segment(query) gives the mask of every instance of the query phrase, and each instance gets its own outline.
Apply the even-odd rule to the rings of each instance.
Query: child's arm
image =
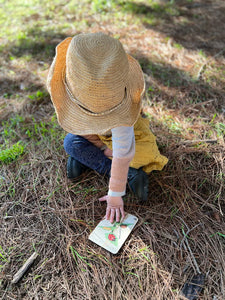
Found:
[[[133,157],[135,152],[135,143],[133,127],[126,127],[123,126],[112,129],[113,152],[113,156],[111,170],[111,175],[109,183],[109,188],[108,195],[101,198],[100,201],[107,201],[106,219],[109,219],[112,223],[116,215],[116,221],[120,221],[120,214],[124,218],[124,213],[122,196],[124,196],[126,191],[127,176],[129,167],[129,164]]]

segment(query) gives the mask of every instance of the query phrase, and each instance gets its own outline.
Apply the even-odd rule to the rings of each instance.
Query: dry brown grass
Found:
[[[94,173],[84,176],[82,180],[76,183],[68,182],[65,178],[65,160],[62,153],[52,153],[51,159],[42,154],[38,158],[30,154],[28,165],[18,164],[17,179],[14,172],[3,168],[15,190],[13,197],[8,196],[9,184],[3,185],[4,201],[1,207],[1,235],[7,259],[2,276],[3,299],[149,299],[149,294],[154,299],[178,299],[179,290],[188,278],[197,272],[190,252],[181,245],[189,228],[188,238],[190,247],[202,273],[206,274],[207,281],[202,299],[212,299],[213,295],[217,295],[218,299],[223,299],[224,271],[224,238],[215,233],[224,233],[224,201],[224,190],[223,183],[217,176],[222,170],[221,148],[209,147],[207,151],[184,147],[178,145],[177,149],[172,148],[165,151],[170,159],[169,165],[160,173],[155,173],[150,176],[150,202],[140,206],[131,195],[126,197],[126,210],[137,215],[139,222],[133,233],[117,256],[112,255],[88,241],[88,235],[104,214],[104,206],[97,201],[107,188],[106,181]],[[40,254],[39,259],[25,278],[18,285],[12,286],[10,282],[12,276],[35,249]],[[71,253],[71,246],[84,260]],[[206,153],[211,153],[211,157],[207,157]]]
[[[36,135],[34,140],[28,138],[20,128],[16,126],[17,138],[28,141],[27,151],[25,155],[9,165],[1,164],[0,219],[0,251],[1,255],[0,299],[44,299],[149,299],[153,300],[170,299],[185,299],[179,294],[186,281],[200,270],[206,277],[204,289],[198,299],[211,300],[225,300],[225,184],[225,151],[224,136],[218,130],[217,124],[224,124],[224,75],[225,68],[224,53],[214,47],[220,47],[218,39],[207,40],[206,56],[199,55],[198,44],[206,36],[199,29],[202,23],[213,35],[212,20],[221,16],[217,8],[220,3],[222,12],[224,8],[223,1],[207,2],[213,10],[203,18],[208,6],[203,6],[203,1],[198,1],[202,5],[191,9],[185,17],[193,21],[195,12],[201,15],[191,29],[195,39],[190,42],[188,28],[182,27],[183,32],[187,38],[183,44],[181,35],[177,34],[179,17],[174,17],[174,24],[167,18],[155,29],[140,23],[121,27],[102,21],[100,15],[96,16],[94,25],[87,30],[92,31],[102,30],[113,35],[119,35],[129,52],[139,59],[145,73],[146,85],[146,94],[143,110],[151,120],[151,129],[156,134],[161,152],[169,158],[169,162],[162,172],[153,172],[149,177],[149,202],[140,204],[129,192],[125,198],[125,210],[139,217],[139,222],[121,250],[117,255],[112,255],[88,240],[88,236],[104,215],[106,205],[97,201],[107,190],[107,179],[93,172],[85,174],[76,182],[67,181],[65,171],[66,157],[62,145],[63,130],[55,126],[54,138],[49,135]],[[4,105],[1,115],[3,121],[16,113],[25,117],[26,125],[29,130],[36,121],[48,122],[54,113],[48,95],[40,102],[30,101],[27,97],[27,90],[21,90],[18,83],[33,84],[34,91],[43,87],[43,73],[39,70],[38,63],[34,60],[29,63],[30,70],[37,70],[36,76],[30,74],[27,67],[4,62],[3,68],[7,74],[2,82],[3,93],[11,91],[18,92],[26,99],[19,103],[15,98],[3,99]],[[39,254],[38,259],[21,281],[17,285],[10,284],[13,276],[35,249]],[[11,78],[6,71],[7,67],[24,71]],[[222,27],[217,32],[217,36],[224,37]],[[174,47],[174,43],[181,43],[183,47]],[[47,124],[48,131],[53,127],[52,123]],[[77,33],[71,30],[70,35]]]

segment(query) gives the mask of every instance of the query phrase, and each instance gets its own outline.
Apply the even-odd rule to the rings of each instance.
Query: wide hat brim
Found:
[[[79,135],[96,134],[103,134],[113,128],[120,126],[132,126],[136,121],[140,112],[142,95],[144,91],[145,85],[143,75],[143,73],[139,64],[133,57],[127,54],[129,66],[129,70],[127,75],[126,96],[120,105],[111,111],[101,114],[92,114],[85,110],[78,104],[73,101],[67,92],[65,84],[66,66],[66,58],[67,50],[72,39],[73,38],[67,38],[58,45],[56,49],[56,55],[49,71],[47,82],[47,87],[50,93],[51,97],[57,116],[58,121],[61,127],[66,131],[70,133]]]

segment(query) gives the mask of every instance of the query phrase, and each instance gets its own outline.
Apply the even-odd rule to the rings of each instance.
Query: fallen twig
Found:
[[[212,144],[217,143],[217,139],[206,139],[204,140],[190,140],[182,141],[181,144],[188,145],[190,145],[202,143],[208,143]]]
[[[187,228],[187,232],[186,233],[183,229],[183,232],[184,238],[183,238],[181,246],[182,246],[182,243],[184,248],[184,249],[189,252],[191,259],[195,267],[195,272],[196,270],[198,274],[201,274],[201,272],[198,265],[193,253],[191,249],[187,238],[188,234],[189,233],[200,224],[197,224],[194,228],[190,230],[188,226],[184,221],[183,219],[177,216],[176,217],[180,219],[186,227]]]
[[[31,266],[34,262],[38,255],[38,253],[34,252],[25,263],[14,276],[12,282],[14,284],[18,282],[24,275],[25,273]]]

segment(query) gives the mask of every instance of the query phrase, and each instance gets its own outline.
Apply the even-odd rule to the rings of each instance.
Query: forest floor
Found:
[[[28,299],[144,299],[186,299],[182,293],[183,285],[195,276],[205,276],[200,295],[194,299],[219,300],[225,299],[225,100],[225,4],[223,0],[121,1],[32,0],[28,1],[0,1],[1,30],[0,37],[0,118],[1,122],[0,133],[0,298],[9,300]],[[55,53],[55,46],[65,38],[83,32],[93,32],[102,31],[120,40],[128,53],[138,60],[145,74],[146,88],[142,112],[149,118],[151,131],[157,136],[157,142],[161,153],[168,157],[169,161],[162,171],[154,171],[149,176],[149,201],[141,203],[128,191],[124,199],[126,212],[136,215],[139,221],[132,233],[118,254],[113,255],[88,240],[88,236],[105,214],[105,205],[97,200],[107,192],[107,179],[94,172],[86,173],[75,182],[67,179],[66,174],[67,156],[63,148],[63,139],[66,133],[58,125],[54,109],[46,88],[46,75]],[[11,283],[13,276],[33,252],[38,252],[38,257],[30,269],[17,284]]]

